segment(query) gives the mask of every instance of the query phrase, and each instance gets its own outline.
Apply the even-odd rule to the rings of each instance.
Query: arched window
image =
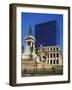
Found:
[[[57,53],[57,57],[59,57],[59,53]]]
[[[55,50],[55,48],[52,49]]]
[[[53,55],[54,59],[55,57],[55,52]]]
[[[50,54],[50,58],[52,58],[52,54]]]
[[[52,50],[52,48],[49,49]]]
[[[52,60],[50,60],[50,64],[52,64]]]
[[[55,58],[53,61],[53,64],[55,64]]]

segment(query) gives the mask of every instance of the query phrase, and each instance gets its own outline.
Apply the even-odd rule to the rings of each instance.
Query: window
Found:
[[[55,54],[53,54],[54,59],[55,58]]]
[[[54,49],[55,51],[55,48]]]
[[[57,57],[59,57],[59,53],[57,53]]]
[[[57,64],[59,64],[59,60],[57,58]]]
[[[50,64],[52,64],[52,60],[50,60]]]
[[[31,43],[32,42],[28,41],[28,45],[31,45]]]
[[[52,50],[52,48],[49,49]]]
[[[58,51],[58,48],[57,49]]]
[[[52,54],[50,54],[50,58],[52,58]]]
[[[55,64],[55,60],[53,60],[53,64]]]

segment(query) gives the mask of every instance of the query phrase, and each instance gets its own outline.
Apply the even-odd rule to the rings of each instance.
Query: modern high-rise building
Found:
[[[57,36],[58,38],[57,34],[58,36],[57,32],[58,34],[57,29],[57,24],[55,20],[51,21],[38,24],[35,25],[35,35],[36,41],[35,45],[36,47],[40,47],[40,45],[47,46],[56,46],[57,44]]]

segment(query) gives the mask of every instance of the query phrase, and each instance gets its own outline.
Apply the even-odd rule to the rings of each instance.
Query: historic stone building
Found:
[[[62,66],[63,64],[63,59],[60,47],[58,46],[51,46],[45,47],[39,46],[41,47],[37,48],[37,53],[40,58],[40,61],[46,63],[45,67],[47,68],[51,68],[57,66]]]
[[[48,63],[50,65],[58,65],[56,64],[62,65],[62,61],[63,63],[62,59],[62,55],[61,50],[59,46],[49,46],[47,47],[39,47],[37,50],[38,55],[43,59],[44,57],[46,59],[46,63]]]

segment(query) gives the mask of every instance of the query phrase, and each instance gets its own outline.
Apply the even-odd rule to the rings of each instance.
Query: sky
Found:
[[[56,20],[57,24],[58,33],[60,37],[61,38],[57,38],[57,42],[59,43],[57,43],[61,48],[63,51],[63,15],[59,14],[50,14],[36,13],[28,13],[22,12],[21,15],[21,35],[22,33],[21,37],[22,36],[21,40],[22,42],[22,46],[26,47],[25,46],[25,39],[24,39],[28,33],[30,25],[32,28],[32,34],[35,35],[35,25],[38,24],[50,21]]]

